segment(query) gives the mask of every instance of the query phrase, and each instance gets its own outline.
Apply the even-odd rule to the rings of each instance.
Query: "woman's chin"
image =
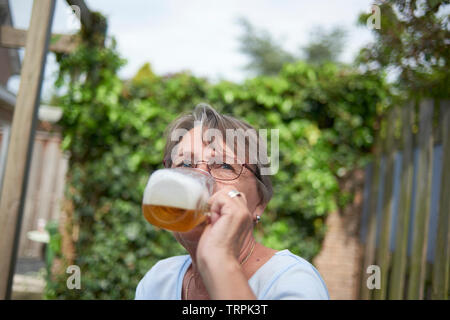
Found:
[[[177,235],[185,240],[190,241],[199,241],[200,238],[207,224],[207,222],[206,221],[188,231],[184,232],[174,232],[175,235]]]

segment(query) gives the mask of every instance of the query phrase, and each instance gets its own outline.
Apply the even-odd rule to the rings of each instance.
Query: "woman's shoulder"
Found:
[[[149,271],[149,272],[153,270],[154,269],[158,269],[165,270],[179,267],[187,261],[189,257],[189,255],[185,254],[187,255],[181,255],[169,257],[158,261]]]
[[[183,267],[189,259],[189,255],[179,255],[160,260],[149,269],[139,283],[136,290],[135,299],[159,299],[164,297],[173,292],[173,288],[177,283],[177,277]]]
[[[277,251],[269,261],[261,267],[258,273],[259,290],[261,298],[270,299],[329,299],[328,291],[324,281],[317,270],[310,262],[286,249],[285,250]]]
[[[316,272],[318,273],[314,266],[309,262],[305,259],[293,253],[288,249],[278,251],[274,252],[271,257],[263,266],[266,272],[270,270],[270,271],[274,272],[279,271],[284,268],[293,268],[293,267],[305,269],[305,271],[312,272]]]
[[[317,271],[313,265],[307,260],[298,255],[297,255],[293,253],[288,249],[283,249],[285,250],[277,251],[274,256],[279,263],[290,264],[294,264],[300,267],[300,266],[307,269]]]

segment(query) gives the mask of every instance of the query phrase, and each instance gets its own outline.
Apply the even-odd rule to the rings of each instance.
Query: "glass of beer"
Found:
[[[144,193],[142,207],[144,216],[148,222],[158,227],[168,230],[179,232],[185,232],[190,230],[207,220],[209,212],[207,202],[213,192],[214,186],[214,178],[206,171],[200,169],[190,168],[167,168],[154,171],[151,175],[147,183]]]

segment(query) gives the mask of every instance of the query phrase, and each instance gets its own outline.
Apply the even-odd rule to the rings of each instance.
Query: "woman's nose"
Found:
[[[196,167],[199,169],[201,169],[207,172],[209,172],[208,166],[206,162],[200,162],[202,163],[198,163]]]

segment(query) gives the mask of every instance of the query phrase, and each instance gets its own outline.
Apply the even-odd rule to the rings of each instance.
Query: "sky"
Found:
[[[338,26],[346,28],[348,35],[342,58],[343,62],[350,62],[361,47],[373,40],[372,32],[365,26],[356,26],[356,19],[361,12],[370,12],[371,0],[244,0],[218,0],[214,1],[202,0],[163,0],[84,0],[91,10],[99,11],[108,18],[108,34],[117,40],[119,53],[127,60],[127,64],[121,69],[119,75],[123,78],[131,78],[144,63],[150,62],[157,75],[187,70],[198,76],[206,77],[212,81],[223,79],[240,82],[250,76],[244,68],[248,60],[239,50],[239,38],[242,30],[236,21],[240,16],[246,18],[257,28],[266,30],[290,52],[298,53],[301,46],[306,44],[314,27],[321,26],[326,30]],[[56,8],[52,28],[53,33],[75,33],[78,27],[65,0],[56,0]],[[33,0],[9,0],[13,17],[13,23],[16,28],[28,29]],[[43,99],[51,96],[57,69],[54,55],[49,52],[44,78]],[[8,82],[8,89],[17,93],[20,80],[20,76],[15,76]],[[24,50],[20,50],[21,58]]]

